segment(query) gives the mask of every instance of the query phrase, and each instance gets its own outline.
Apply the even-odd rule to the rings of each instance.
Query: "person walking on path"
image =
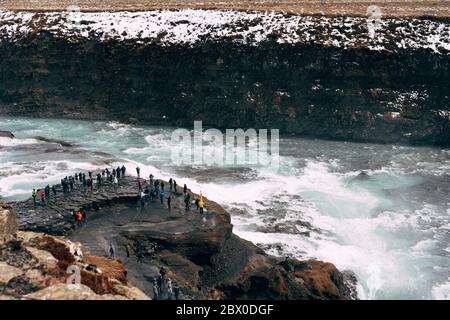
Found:
[[[187,186],[188,185],[184,184],[183,193],[186,194],[187,192]]]
[[[168,209],[171,210],[171,196],[169,195],[167,199]]]
[[[52,191],[55,196],[57,195],[55,194],[57,194],[55,185],[52,185]]]
[[[41,202],[44,203],[45,201],[45,190],[43,189],[40,190],[40,194]]]
[[[177,184],[175,180],[173,180],[174,192],[177,192]]]
[[[169,180],[169,185],[171,193],[173,189],[173,181],[171,177]]]

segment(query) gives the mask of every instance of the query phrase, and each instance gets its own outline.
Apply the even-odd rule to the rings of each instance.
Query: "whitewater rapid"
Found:
[[[0,138],[0,196],[9,200],[23,199],[30,196],[32,188],[55,183],[68,174],[106,166],[114,166],[125,163],[131,173],[137,165],[144,175],[154,174],[158,178],[176,178],[179,184],[186,184],[195,192],[201,191],[208,197],[220,203],[231,213],[235,234],[254,242],[269,253],[281,256],[288,255],[302,259],[313,258],[332,262],[340,269],[354,272],[358,280],[358,294],[361,299],[450,299],[450,178],[450,149],[363,144],[291,138],[280,138],[280,169],[247,166],[245,167],[181,167],[170,165],[170,151],[174,146],[170,139],[173,128],[135,126],[113,122],[95,122],[72,120],[55,120],[0,117],[1,129],[13,131],[16,139]],[[37,137],[62,140],[71,143],[72,147],[64,147],[55,142],[43,141]],[[363,170],[367,175],[360,175]]]

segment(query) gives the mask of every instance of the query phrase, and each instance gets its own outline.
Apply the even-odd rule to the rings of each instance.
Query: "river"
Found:
[[[288,255],[302,259],[315,258],[334,263],[340,270],[353,270],[358,280],[358,291],[360,299],[450,299],[450,150],[440,148],[356,143],[281,137],[279,141],[280,157],[280,168],[255,166],[176,166],[171,163],[171,150],[175,147],[170,137],[175,128],[130,125],[114,122],[0,117],[0,129],[13,131],[16,139],[0,138],[0,196],[8,200],[17,200],[29,197],[33,188],[56,183],[64,176],[80,171],[125,163],[131,173],[138,164],[143,175],[153,174],[158,178],[174,177],[180,186],[185,183],[195,192],[202,192],[222,205],[231,213],[235,233],[257,244],[269,253],[283,256]],[[60,140],[73,145],[64,147],[37,137]],[[363,170],[368,175],[359,175]]]

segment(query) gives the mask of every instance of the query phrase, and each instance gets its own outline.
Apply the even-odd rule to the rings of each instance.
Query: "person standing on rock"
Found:
[[[40,195],[42,204],[43,203],[45,202],[45,191],[44,189],[40,189]]]
[[[33,204],[36,205],[36,198],[37,194],[36,189],[33,189],[32,194],[33,200]]]
[[[140,166],[136,167],[136,170],[138,178],[140,178],[140,167],[138,167]]]
[[[164,193],[164,183],[165,182],[161,181],[161,189]]]
[[[188,211],[190,210],[190,195],[189,193],[185,193],[185,200],[184,198],[185,204],[185,210]]]
[[[77,225],[78,227],[82,227],[82,221],[83,217],[81,212],[79,211],[76,212],[76,217]]]
[[[123,178],[125,176],[126,168],[123,164],[121,168],[122,176]]]
[[[184,184],[183,193],[186,194],[187,192],[187,186],[188,185]]]
[[[171,177],[169,180],[169,185],[171,193],[173,189],[173,181]]]
[[[81,209],[80,210],[80,211],[82,215],[82,218],[85,226],[86,225],[87,227],[87,214],[85,210]]]
[[[48,184],[45,188],[45,195],[48,200],[50,199],[50,187]]]
[[[165,194],[164,191],[161,191],[160,194],[160,201],[162,205],[164,202],[164,198]]]
[[[198,212],[199,208],[199,204],[200,200],[197,198],[195,200],[196,209]]]
[[[167,199],[168,209],[171,210],[171,196],[169,195]]]
[[[177,192],[177,185],[176,180],[173,180],[174,192]]]
[[[117,188],[118,186],[118,182],[119,184],[117,176],[114,177],[114,182],[113,182],[115,187]]]
[[[173,290],[172,281],[169,277],[167,280],[167,290],[169,295],[172,296],[173,294]]]
[[[150,174],[149,177],[149,182],[151,186],[152,186],[154,182],[154,178],[153,174]]]
[[[178,285],[176,283],[174,287],[174,291],[175,299],[178,300],[179,300],[180,289]]]
[[[164,280],[164,278],[167,272],[165,268],[163,267],[165,266],[161,266],[160,271],[159,270],[162,280]]]
[[[109,249],[109,255],[111,258],[115,258],[115,249],[112,243],[113,242],[110,242]]]
[[[153,285],[153,298],[154,300],[158,300],[159,294],[159,288],[157,282],[156,278],[155,280],[154,278]]]
[[[203,215],[204,206],[204,202],[203,199],[200,199],[199,203],[198,204],[198,205],[200,209],[200,214]]]
[[[140,194],[140,207],[142,210],[145,205],[145,194],[146,193],[142,192]]]
[[[91,180],[92,178],[92,172],[90,171],[88,171],[88,175]]]
[[[55,196],[57,195],[55,194],[57,194],[55,185],[52,185],[52,191]]]

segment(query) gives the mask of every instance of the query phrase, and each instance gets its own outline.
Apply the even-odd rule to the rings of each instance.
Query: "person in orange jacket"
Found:
[[[77,224],[80,228],[82,225],[82,221],[83,217],[81,212],[79,211],[77,211],[75,216],[77,223]]]

